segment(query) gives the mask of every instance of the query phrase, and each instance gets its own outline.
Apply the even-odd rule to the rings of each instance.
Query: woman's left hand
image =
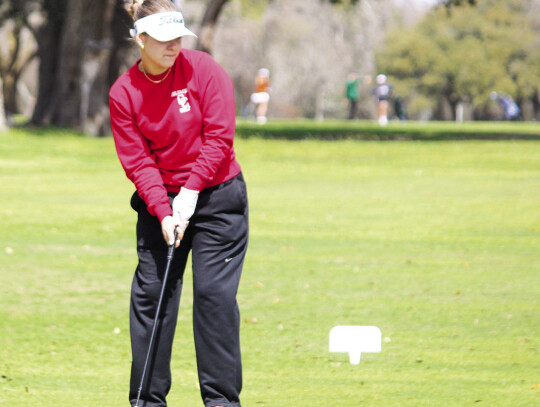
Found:
[[[183,232],[187,227],[187,225],[195,210],[198,198],[199,192],[194,190],[190,190],[182,187],[178,195],[174,199],[172,204],[173,214],[173,218],[176,224],[181,226]]]
[[[181,241],[185,230],[187,228],[188,222],[185,224],[185,228],[175,224],[173,217],[169,215],[169,216],[164,217],[161,223],[162,230],[163,236],[167,244],[170,246],[174,244],[175,248],[179,247]],[[175,228],[177,232],[177,237],[175,242],[174,237]]]

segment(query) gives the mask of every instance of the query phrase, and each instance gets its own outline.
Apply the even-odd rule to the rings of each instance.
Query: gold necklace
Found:
[[[140,64],[140,68],[145,77],[151,82],[155,84],[157,84],[163,82],[168,76],[170,72],[172,67],[168,68],[167,72],[165,76],[159,80],[154,80],[149,77],[145,71],[142,62]]]

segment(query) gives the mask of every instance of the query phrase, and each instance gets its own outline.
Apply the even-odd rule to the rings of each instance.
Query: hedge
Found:
[[[391,122],[386,126],[380,126],[376,121],[344,121],[330,120],[326,121],[302,120],[269,120],[265,125],[259,125],[253,121],[238,119],[236,134],[240,137],[256,137],[297,140],[308,139],[336,140],[343,139],[374,140],[470,140],[478,139],[483,140],[512,139],[540,140],[540,123],[532,122],[467,122],[463,123],[445,122]]]

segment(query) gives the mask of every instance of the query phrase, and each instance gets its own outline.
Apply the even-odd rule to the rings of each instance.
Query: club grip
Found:
[[[174,240],[172,244],[168,246],[168,252],[167,257],[170,258],[173,256],[175,248],[175,244],[177,239],[178,233],[175,227],[174,234]]]

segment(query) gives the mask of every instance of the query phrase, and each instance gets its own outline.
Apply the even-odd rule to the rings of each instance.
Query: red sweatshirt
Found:
[[[232,82],[224,70],[206,53],[183,48],[165,81],[158,83],[151,83],[138,68],[138,63],[134,65],[115,82],[109,93],[111,125],[118,156],[127,176],[134,184],[139,194],[147,204],[149,212],[160,220],[173,213],[166,193],[177,193],[182,186],[197,191],[222,183],[238,175],[241,169],[235,158],[233,143],[235,128],[235,117],[234,94]],[[149,76],[155,80],[161,78]]]

